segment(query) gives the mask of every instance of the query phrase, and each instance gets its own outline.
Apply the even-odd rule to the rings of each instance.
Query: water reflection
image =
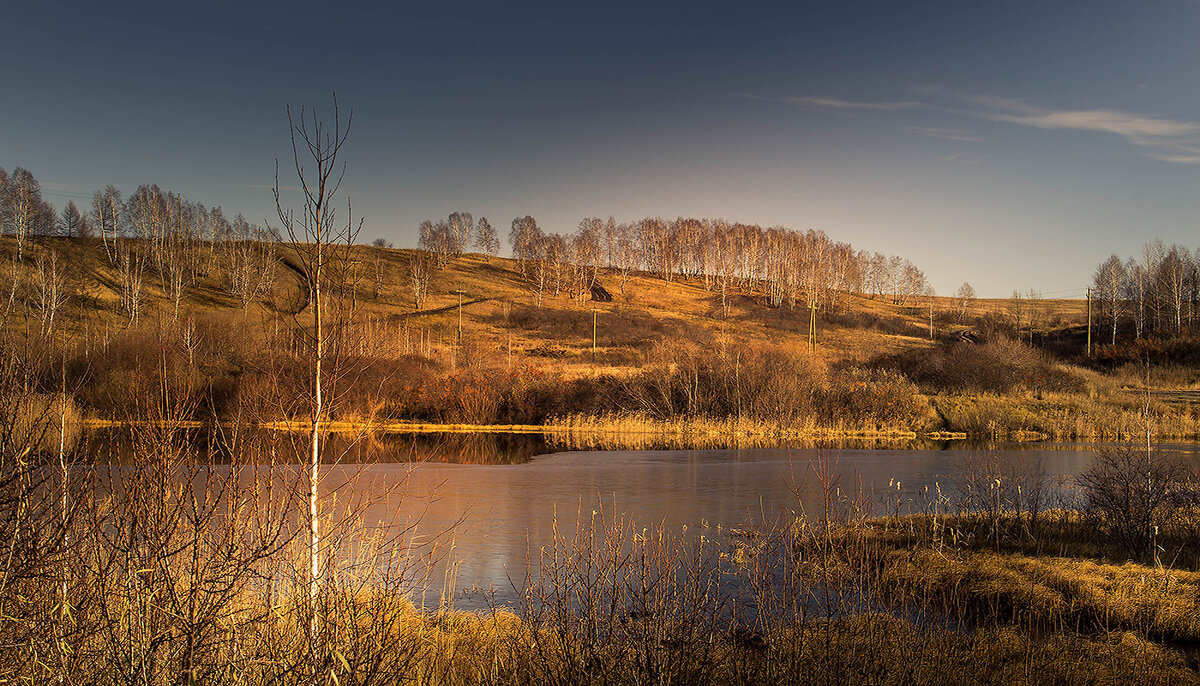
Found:
[[[594,452],[651,451],[659,453],[721,451],[735,455],[757,451],[852,451],[873,450],[938,452],[1007,450],[1074,451],[1100,444],[1074,443],[1006,443],[971,440],[939,440],[897,437],[802,439],[779,440],[768,437],[722,436],[705,438],[706,445],[693,445],[693,439],[648,434],[471,432],[467,433],[366,432],[358,433],[328,433],[324,439],[323,464],[351,463],[358,464],[421,462],[479,465],[521,465],[540,455],[567,452]],[[284,463],[307,463],[309,437],[305,433],[214,426],[170,430],[171,438],[195,462],[211,464],[243,463],[249,460]],[[125,426],[86,429],[73,452],[75,462],[107,464],[133,464],[145,429]],[[151,438],[158,441],[163,430],[157,429]]]
[[[322,462],[328,464],[350,463],[355,464],[429,462],[456,464],[524,464],[536,455],[554,452],[542,434],[489,433],[364,433],[358,434],[330,433],[323,440]],[[249,460],[270,463],[301,463],[307,461],[309,436],[301,433],[264,430],[242,430],[235,432],[222,427],[175,429],[172,440],[182,445],[193,461],[209,464],[245,463]],[[140,430],[129,427],[107,427],[86,431],[76,450],[75,460],[89,463],[110,464],[136,464],[139,452]]]
[[[1031,474],[1047,484],[1047,506],[1072,504],[1076,476],[1089,466],[1096,444],[997,444],[983,448],[941,445],[933,449],[789,447],[697,450],[587,450],[541,454],[552,449],[540,435],[486,434],[388,434],[354,438],[333,436],[322,491],[326,514],[370,532],[395,532],[409,549],[430,559],[427,601],[445,592],[467,607],[493,602],[510,605],[518,603],[516,588],[543,551],[554,547],[556,534],[569,538],[579,525],[597,516],[633,522],[637,527],[660,527],[676,536],[702,536],[717,544],[732,544],[731,532],[785,525],[799,516],[822,516],[825,505],[822,481],[840,498],[860,502],[867,516],[922,511],[939,498],[958,503],[965,487],[990,483],[999,473],[1006,488]],[[285,478],[295,489],[305,476],[296,456],[304,454],[304,436],[262,433],[231,442],[210,431],[189,432],[198,460],[243,464],[251,443],[289,473]],[[133,448],[128,434],[92,432],[87,438],[88,454],[114,465],[128,464]],[[1167,447],[1190,461],[1199,460],[1194,443]]]

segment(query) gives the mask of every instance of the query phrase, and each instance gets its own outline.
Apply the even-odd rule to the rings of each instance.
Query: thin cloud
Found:
[[[1001,97],[960,94],[953,94],[961,100],[987,108],[966,113],[985,119],[1039,128],[1061,128],[1065,130],[1110,133],[1126,138],[1136,145],[1149,146],[1169,144],[1172,140],[1200,133],[1200,125],[1193,121],[1180,121],[1126,112],[1116,109],[1054,109],[1042,107],[1022,101]]]
[[[1200,164],[1200,153],[1193,153],[1189,154],[1185,153],[1145,153],[1147,157],[1161,161],[1178,164],[1190,164],[1188,165]]]
[[[777,102],[801,106],[809,106],[836,109],[889,111],[918,109],[928,107],[925,103],[910,101],[857,101],[828,96],[819,96],[799,97],[795,96],[773,97],[746,94],[742,96],[749,99],[767,102]]]
[[[955,129],[951,129],[930,127],[909,127],[908,130],[914,133],[945,140],[965,142],[988,142],[984,138],[974,135],[969,132]]]
[[[1120,136],[1141,149],[1145,156],[1168,163],[1185,164],[1200,164],[1200,123],[1106,108],[1080,109],[1059,109],[1044,107],[1021,100],[988,95],[948,92],[934,86],[925,86],[916,90],[929,99],[948,97],[971,106],[955,107],[920,101],[859,101],[830,96],[797,96],[773,98],[748,95],[751,99],[841,110],[867,110],[880,111],[923,110],[1048,130],[1061,130],[1105,133]],[[962,142],[987,142],[972,133],[956,129],[933,127],[909,127],[908,131],[931,137]]]
[[[1096,109],[1086,110],[1043,111],[1035,114],[984,113],[980,115],[993,120],[1047,129],[1068,129],[1111,133],[1129,138],[1140,137],[1170,137],[1190,135],[1200,132],[1200,126],[1194,123],[1149,117],[1113,110]]]

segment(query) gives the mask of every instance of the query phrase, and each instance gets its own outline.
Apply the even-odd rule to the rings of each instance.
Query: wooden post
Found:
[[[815,352],[816,338],[816,328],[815,305],[815,301],[810,301],[809,339],[809,348],[810,352]]]
[[[1086,351],[1087,357],[1091,358],[1091,351],[1092,347],[1091,343],[1092,339],[1092,319],[1091,312],[1092,308],[1091,293],[1091,289],[1090,286],[1087,290],[1087,338]]]
[[[597,337],[597,308],[593,305],[593,329],[592,352],[592,364],[595,365],[596,359]]]
[[[456,292],[458,299],[458,326],[457,337],[454,356],[454,364],[451,368],[457,368],[458,359],[462,353],[462,300],[463,292],[460,290]]]

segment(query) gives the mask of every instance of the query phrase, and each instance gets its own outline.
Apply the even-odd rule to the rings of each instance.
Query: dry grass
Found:
[[[1006,395],[984,394],[931,396],[930,400],[945,423],[948,430],[997,439],[1068,439],[1091,438],[1109,440],[1130,440],[1145,435],[1147,428],[1144,400],[1131,395],[1119,394],[1091,397],[1079,394],[1053,393],[1019,393]],[[1200,421],[1194,408],[1151,401],[1149,419],[1150,429],[1155,436],[1189,438],[1200,434]]]
[[[733,444],[743,447],[777,445],[782,441],[797,439],[813,440],[827,438],[872,439],[913,439],[916,434],[903,428],[886,430],[842,425],[830,426],[820,424],[815,418],[786,425],[743,418],[713,419],[701,417],[691,417],[672,420],[660,420],[641,414],[598,416],[580,415],[552,418],[547,427],[547,439],[565,449],[603,448],[608,449],[640,449],[670,447],[687,448],[722,447]]]
[[[946,549],[913,548],[891,551],[884,560],[879,588],[899,598],[918,596],[956,609],[958,615],[978,621],[1022,624],[1053,632],[1082,631],[1097,633],[1128,631],[1157,639],[1200,640],[1200,573],[1148,567],[1131,563],[1120,565],[1099,563],[1090,560]]]

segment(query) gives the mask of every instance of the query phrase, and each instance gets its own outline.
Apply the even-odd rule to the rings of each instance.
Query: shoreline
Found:
[[[384,421],[327,420],[324,432],[335,434],[497,434],[596,437],[628,436],[645,437],[659,436],[677,441],[690,439],[705,442],[721,439],[787,440],[802,439],[851,439],[916,440],[944,442],[977,440],[1028,443],[1050,442],[1058,440],[1100,440],[1123,442],[1110,436],[1092,434],[1058,437],[1042,432],[1021,430],[999,433],[952,431],[919,431],[898,429],[878,430],[861,430],[808,426],[798,429],[782,429],[741,424],[733,420],[724,421],[700,420],[681,422],[663,422],[652,420],[623,421],[601,419],[584,424],[559,422],[543,424],[484,424]],[[88,418],[79,420],[79,427],[86,429],[100,429],[143,426],[153,426],[192,429],[229,425],[233,422],[189,420],[170,421]],[[253,428],[284,433],[298,433],[310,430],[310,421],[273,420],[247,423]],[[1158,440],[1197,440],[1200,435],[1194,434],[1156,434]]]

